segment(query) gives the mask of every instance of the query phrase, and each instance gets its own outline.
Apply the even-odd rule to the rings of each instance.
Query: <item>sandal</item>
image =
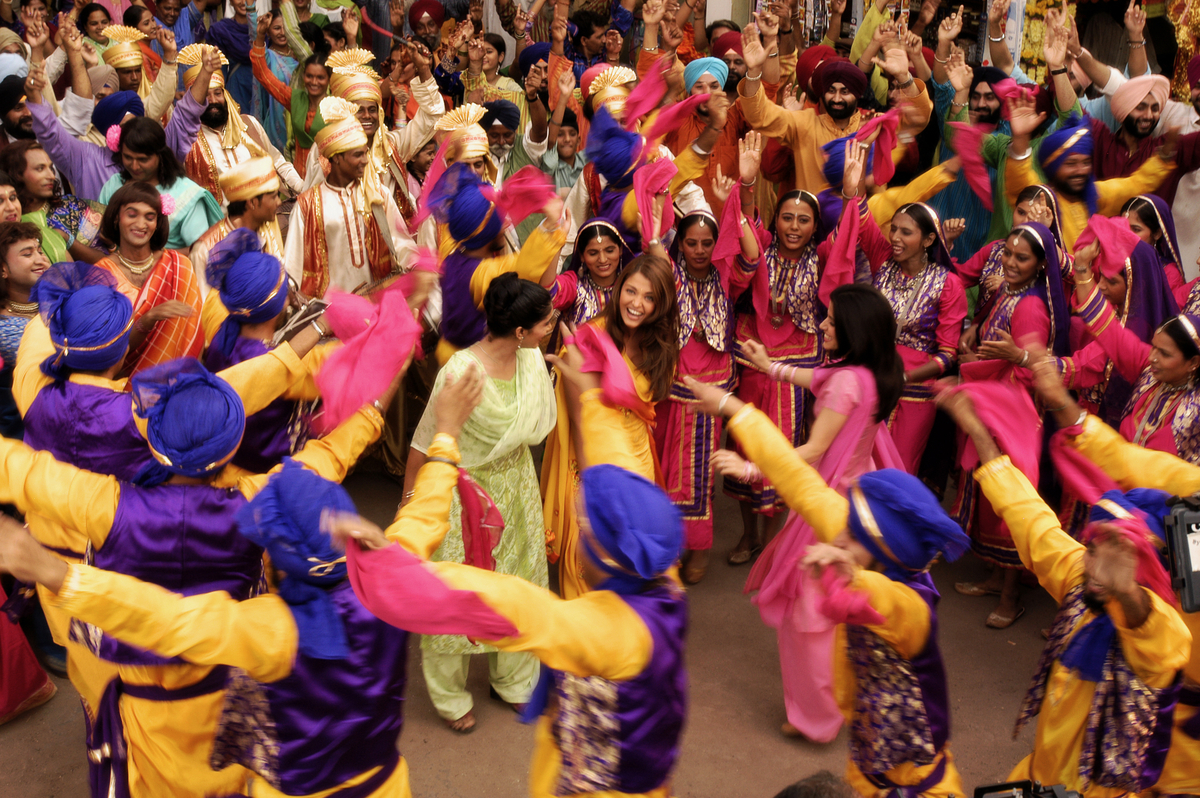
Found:
[[[476,727],[476,720],[471,709],[466,714],[456,720],[443,719],[449,729],[455,733],[464,735],[473,732]]]
[[[987,627],[995,629],[1006,629],[1015,623],[1025,612],[1025,607],[1019,607],[1016,613],[1011,617],[1005,616],[1000,614],[996,611],[991,612],[987,617],[985,624]]]
[[[991,595],[1000,595],[1001,591],[998,589],[989,587],[985,582],[964,582],[956,582],[954,586],[956,592],[966,596],[979,597]]]
[[[789,722],[785,721],[781,727],[781,732],[784,737],[796,739],[804,739],[805,735],[799,729]]]
[[[752,547],[747,549],[740,549],[736,548],[730,551],[727,557],[727,563],[734,566],[747,564],[754,557],[757,552]]]

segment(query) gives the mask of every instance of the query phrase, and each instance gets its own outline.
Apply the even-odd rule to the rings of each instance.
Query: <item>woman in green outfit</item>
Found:
[[[439,393],[449,381],[475,368],[487,376],[482,400],[465,425],[459,440],[462,468],[493,499],[504,521],[503,534],[493,552],[496,573],[515,575],[541,587],[548,588],[544,525],[538,477],[529,448],[541,442],[555,426],[557,407],[551,381],[538,345],[551,331],[554,317],[549,291],[510,272],[493,279],[483,299],[488,331],[483,340],[454,354],[439,372],[425,412],[414,435],[412,449],[425,454],[435,435],[433,411]],[[499,698],[519,710],[529,698],[539,674],[539,663],[532,654],[499,652],[491,646],[475,644],[463,636],[422,637],[423,669],[433,705],[451,729],[462,734],[474,728],[473,701],[465,686],[471,654],[488,653],[490,684]],[[461,500],[456,489],[451,510],[451,530],[431,560],[464,563]],[[412,469],[405,490],[410,490],[418,469]]]
[[[12,143],[0,152],[0,168],[14,179],[22,211],[21,221],[33,224],[42,232],[42,249],[51,263],[78,260],[94,263],[105,255],[98,248],[98,227],[101,214],[86,202],[74,196],[62,194],[61,185],[50,158],[39,142],[31,140],[21,140]]]

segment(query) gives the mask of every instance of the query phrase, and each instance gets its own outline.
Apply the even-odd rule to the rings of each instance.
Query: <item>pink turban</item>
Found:
[[[1114,92],[1110,101],[1113,114],[1117,121],[1122,123],[1129,115],[1149,94],[1159,103],[1160,109],[1164,108],[1169,95],[1170,87],[1170,82],[1164,75],[1151,75],[1132,78]]]

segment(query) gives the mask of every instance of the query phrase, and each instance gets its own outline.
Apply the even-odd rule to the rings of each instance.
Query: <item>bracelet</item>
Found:
[[[173,61],[169,61],[163,60],[162,63],[164,65],[177,65],[177,60]]]
[[[853,195],[847,195],[842,189],[841,195],[844,200],[857,200],[858,197],[857,192]]]
[[[750,76],[747,71],[746,80],[752,80],[757,81],[761,79],[763,71],[760,67],[760,72],[758,76]]]
[[[437,462],[449,465],[455,468],[459,468],[459,463],[445,457],[437,456],[431,456],[426,458],[426,463]]]
[[[1087,280],[1076,280],[1075,282],[1076,286],[1088,285],[1095,282],[1094,278],[1090,278]]]
[[[757,182],[757,174],[752,181],[748,183],[741,181],[741,185],[745,187],[753,187]]]
[[[1135,42],[1129,41],[1128,43],[1130,48],[1136,48],[1145,47],[1146,42],[1144,38],[1141,42]]]
[[[385,408],[383,404],[380,399],[375,399],[372,403],[372,405],[382,418],[384,416]]]
[[[1032,153],[1032,147],[1030,146],[1023,154],[1017,155],[1012,151],[1012,147],[1010,142],[1009,151],[1009,158],[1016,160],[1024,160],[1029,158]]]
[[[643,50],[646,52],[658,52],[660,49],[660,47],[656,46],[652,48],[643,46]]]
[[[1029,359],[1029,355],[1028,350],[1023,350],[1023,356],[1017,365],[1023,368],[1027,363]]]
[[[778,58],[780,54],[777,50],[776,52],[769,53],[767,54],[767,58]]]
[[[404,119],[394,121],[394,129],[403,129],[407,126],[408,122]]]
[[[942,59],[938,58],[935,53],[934,58],[935,62],[941,64],[945,65],[949,63],[949,59]]]
[[[726,392],[721,399],[718,404],[716,416],[723,416],[724,407],[729,398],[733,397],[735,395],[731,392]]]
[[[1054,76],[1067,74],[1069,70],[1065,67],[1058,69],[1051,69],[1050,72],[1051,75]]]
[[[1056,408],[1047,408],[1047,411],[1053,413],[1061,412],[1063,410],[1067,408],[1068,404],[1065,403],[1060,406]]]
[[[658,238],[652,238],[646,242],[646,246],[652,246],[661,245],[661,240]]]
[[[781,28],[779,31],[779,35],[790,35],[792,32],[792,28],[789,28],[785,30]]]
[[[969,102],[961,102],[951,101],[951,107],[964,108],[968,107]]]
[[[996,43],[1002,42],[1005,40],[1005,36],[1003,34],[999,37],[992,37],[989,33],[988,37],[989,41]]]
[[[1081,57],[1085,49],[1085,48],[1081,47],[1077,53],[1072,53],[1068,52],[1073,58],[1077,59]]]
[[[903,83],[897,84],[897,89],[904,90],[908,88],[913,85],[915,81],[914,77],[910,74],[908,80]]]
[[[313,319],[310,323],[311,325],[317,332],[319,337],[322,338],[326,337],[325,333],[322,329],[317,319]]]

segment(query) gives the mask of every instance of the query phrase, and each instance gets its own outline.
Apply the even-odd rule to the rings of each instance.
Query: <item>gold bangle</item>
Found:
[[[1076,286],[1089,285],[1095,282],[1094,278],[1091,278],[1087,280],[1076,280]]]

